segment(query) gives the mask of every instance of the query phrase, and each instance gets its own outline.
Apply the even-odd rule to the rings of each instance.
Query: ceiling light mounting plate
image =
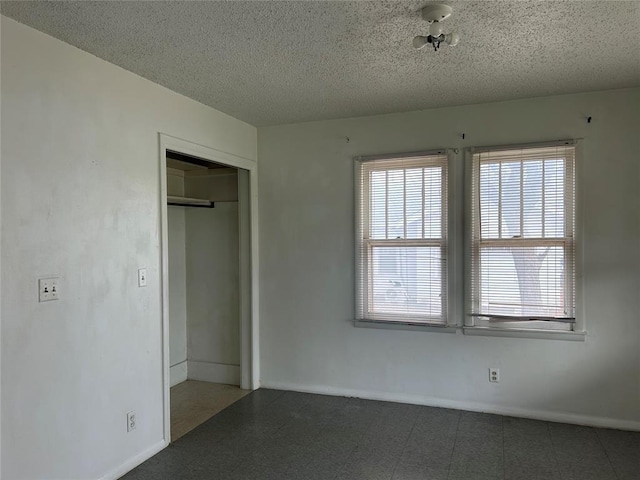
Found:
[[[439,22],[444,20],[452,14],[453,8],[445,4],[431,4],[424,7],[421,11],[422,19],[428,22]]]

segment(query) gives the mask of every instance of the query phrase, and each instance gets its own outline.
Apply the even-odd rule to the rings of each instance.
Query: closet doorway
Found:
[[[251,177],[254,170],[237,166],[250,161],[186,142],[161,135],[162,218],[163,230],[163,306],[164,358],[165,442],[174,441],[254,389],[252,355],[253,308],[252,281],[253,276],[252,253]]]

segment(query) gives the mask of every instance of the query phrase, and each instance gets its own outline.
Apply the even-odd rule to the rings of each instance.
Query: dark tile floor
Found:
[[[253,480],[441,480],[490,480],[496,479],[577,480],[640,479],[640,432],[626,432],[411,405],[261,389],[239,400],[125,476],[125,480]]]

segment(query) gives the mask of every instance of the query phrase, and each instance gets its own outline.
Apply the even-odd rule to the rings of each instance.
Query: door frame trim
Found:
[[[176,152],[247,171],[248,175],[248,208],[240,208],[242,188],[239,188],[239,217],[249,210],[249,219],[238,218],[240,226],[249,224],[249,229],[239,228],[240,246],[239,252],[240,260],[240,346],[241,388],[253,390],[259,388],[259,293],[258,218],[257,165],[256,161],[222,151],[165,134],[159,132],[160,222],[160,268],[162,335],[162,366],[163,428],[165,445],[170,444],[170,372],[169,345],[168,228],[166,161],[166,151],[171,150]]]

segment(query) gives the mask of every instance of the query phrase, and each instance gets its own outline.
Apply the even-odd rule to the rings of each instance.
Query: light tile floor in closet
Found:
[[[175,441],[222,410],[248,394],[251,390],[243,390],[236,386],[188,380],[172,387],[170,391],[171,419],[171,440]]]

